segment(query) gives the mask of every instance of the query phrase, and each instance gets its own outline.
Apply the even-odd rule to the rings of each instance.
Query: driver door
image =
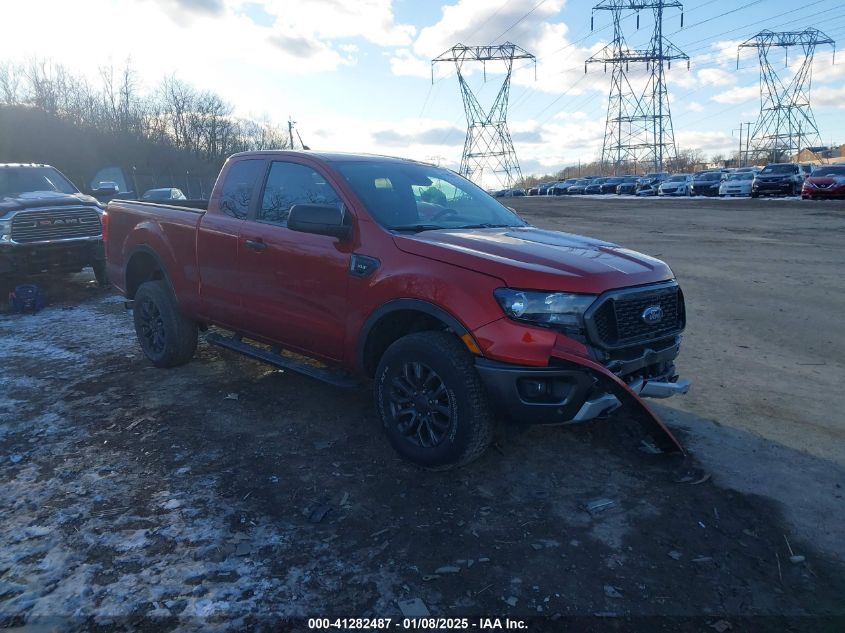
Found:
[[[343,204],[341,198],[323,175],[309,165],[285,160],[271,161],[258,200],[255,216],[245,220],[241,228],[239,266],[242,279],[247,281],[242,289],[243,311],[247,320],[246,329],[255,336],[307,354],[330,360],[342,360],[344,348],[346,316],[348,312],[349,263],[353,247],[352,242],[333,237],[292,231],[287,226],[287,218],[291,207],[296,204]]]

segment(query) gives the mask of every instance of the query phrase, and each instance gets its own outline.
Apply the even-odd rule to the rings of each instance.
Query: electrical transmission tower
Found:
[[[739,53],[742,48],[757,48],[760,69],[761,112],[752,132],[749,152],[751,160],[775,162],[797,156],[801,149],[820,145],[820,137],[817,125],[810,106],[810,92],[812,76],[812,65],[816,46],[829,44],[833,46],[835,64],[835,41],[817,29],[810,28],[797,32],[774,32],[767,30],[762,31],[739,46],[737,57],[737,68],[739,63]],[[783,48],[788,63],[788,52],[790,47],[801,47],[803,54],[801,64],[788,82],[780,77],[768,57],[773,48]]]
[[[432,61],[432,82],[434,64],[441,62],[455,62],[468,126],[460,166],[460,174],[481,186],[486,172],[490,171],[505,188],[510,188],[523,179],[507,124],[508,102],[513,60],[528,59],[534,61],[536,73],[536,61],[535,56],[508,41],[502,45],[473,47],[457,44]],[[474,94],[462,72],[464,62],[482,62],[486,82],[486,63],[490,61],[502,61],[505,67],[505,76],[497,95],[489,111],[483,108]]]
[[[615,174],[639,166],[663,172],[664,162],[677,157],[666,83],[665,68],[671,68],[672,60],[685,60],[689,68],[689,57],[663,36],[663,11],[670,8],[683,9],[681,2],[671,0],[603,0],[593,7],[593,11],[609,11],[613,21],[613,39],[607,46],[586,61],[585,73],[589,64],[602,63],[607,72],[607,65],[611,66],[612,74],[602,155],[602,165],[612,166]],[[627,46],[620,22],[625,15],[635,11],[639,28],[639,11],[652,9],[654,20],[654,31],[647,49],[632,49]],[[630,64],[646,64],[646,84],[630,75]],[[683,12],[680,24],[683,28]]]

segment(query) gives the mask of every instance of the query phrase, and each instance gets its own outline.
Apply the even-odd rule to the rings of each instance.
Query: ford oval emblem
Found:
[[[641,315],[642,320],[649,325],[656,325],[662,321],[664,314],[663,309],[659,306],[650,306],[645,309]]]

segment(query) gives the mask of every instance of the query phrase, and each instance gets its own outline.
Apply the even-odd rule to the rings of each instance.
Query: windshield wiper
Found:
[[[450,227],[448,228],[457,229],[465,229],[488,228],[508,228],[515,227],[520,225],[501,224],[489,223],[477,223],[479,224],[461,225],[463,226]]]
[[[440,225],[434,224],[420,224],[413,224],[401,225],[390,227],[390,230],[399,231],[406,231],[419,232],[431,230],[438,230],[442,229],[447,228]]]

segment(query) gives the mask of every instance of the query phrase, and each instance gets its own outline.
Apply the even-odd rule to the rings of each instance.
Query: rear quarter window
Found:
[[[260,159],[250,159],[236,162],[228,171],[223,182],[220,203],[220,208],[223,213],[239,219],[245,219],[249,211],[250,204],[255,190],[256,184],[263,170],[264,161]]]

